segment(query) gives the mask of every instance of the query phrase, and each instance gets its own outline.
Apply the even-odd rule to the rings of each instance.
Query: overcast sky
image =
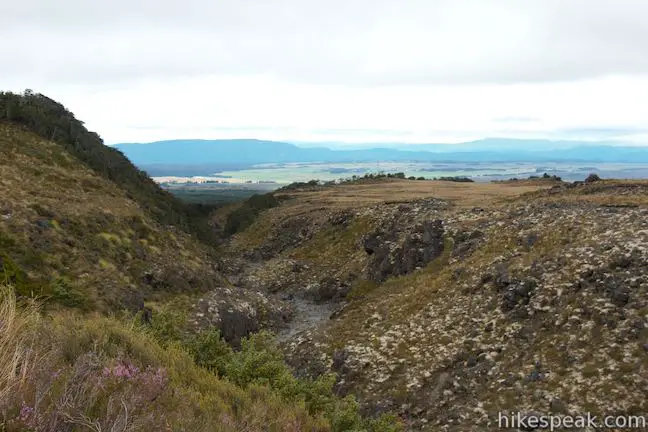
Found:
[[[0,89],[19,91],[30,88],[60,101],[109,143],[154,141],[163,139],[250,137],[287,140],[372,142],[453,142],[491,136],[585,139],[615,139],[648,145],[648,0],[237,0],[101,0],[0,0]]]

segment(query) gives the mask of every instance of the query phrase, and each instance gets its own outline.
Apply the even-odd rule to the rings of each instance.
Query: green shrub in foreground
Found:
[[[363,419],[359,413],[359,405],[352,395],[342,398],[335,395],[334,388],[336,378],[335,374],[325,374],[313,380],[296,378],[286,363],[274,337],[271,333],[263,331],[242,339],[241,351],[233,351],[216,330],[210,330],[191,337],[185,344],[188,350],[194,357],[197,364],[209,369],[244,389],[253,386],[268,386],[284,400],[298,406],[304,406],[311,415],[316,416],[322,415],[329,420],[333,431],[380,431],[395,432],[403,429],[394,416],[384,415],[376,419]]]

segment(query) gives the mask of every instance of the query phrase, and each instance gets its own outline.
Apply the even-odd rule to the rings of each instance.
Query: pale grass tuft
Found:
[[[39,320],[39,315],[36,307],[29,305],[24,308],[17,308],[14,291],[10,286],[0,285],[0,407],[4,405],[9,397],[24,385],[35,362],[35,353],[34,346],[36,326]]]

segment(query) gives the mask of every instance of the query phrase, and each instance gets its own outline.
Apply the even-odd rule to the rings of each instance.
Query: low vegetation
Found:
[[[212,266],[214,251],[181,230],[161,224],[123,189],[89,169],[58,144],[45,140],[21,127],[0,123],[0,146],[3,156],[0,160],[0,191],[0,280],[9,279],[20,296],[46,298],[48,303],[91,310],[119,310],[123,308],[137,308],[144,299],[188,291],[206,291],[220,280]],[[211,209],[193,208],[196,218],[205,217]]]
[[[260,213],[264,210],[278,206],[280,201],[271,193],[266,194],[256,194],[249,198],[240,206],[227,216],[225,227],[225,234],[230,235],[234,234],[247,228],[252,224]]]
[[[29,92],[21,96],[2,94],[0,112],[9,123],[1,123],[0,230],[0,431],[99,431],[174,430],[185,431],[314,431],[491,430],[498,411],[645,413],[647,334],[648,182],[604,180],[593,174],[583,182],[569,183],[549,174],[495,184],[475,183],[464,177],[442,177],[432,181],[410,181],[403,173],[369,174],[333,184],[316,181],[289,185],[278,194],[255,195],[244,201],[215,209],[208,205],[184,206],[178,220],[154,215],[164,207],[130,177],[93,167],[95,155],[72,121],[50,121],[67,115],[42,97]],[[217,264],[214,251],[182,230],[183,221],[204,220],[233,236],[224,244]],[[292,317],[297,324],[278,340],[261,328],[279,328]],[[78,138],[78,148],[67,149],[69,138]]]
[[[545,172],[542,176],[532,175],[525,179],[520,179],[516,177],[511,178],[507,180],[497,180],[493,183],[498,183],[531,181],[540,181],[557,182],[561,182],[563,181],[561,177],[555,175],[551,175]]]
[[[277,190],[277,192],[286,192],[298,190],[306,190],[311,189],[315,190],[319,187],[324,186],[328,186],[362,184],[369,184],[383,180],[403,180],[424,181],[428,180],[439,181],[457,182],[470,183],[475,181],[470,178],[463,176],[445,176],[429,178],[422,176],[412,176],[406,177],[406,174],[402,172],[390,173],[379,172],[377,173],[367,173],[361,176],[355,175],[345,178],[329,181],[311,180],[307,182],[294,182]]]
[[[12,288],[3,285],[0,290],[0,430],[11,432],[27,430],[52,431],[110,430],[117,431],[162,430],[221,431],[399,431],[399,425],[395,418],[386,416],[375,419],[363,419],[358,413],[358,404],[352,397],[340,398],[333,393],[334,376],[326,375],[316,380],[298,380],[292,374],[270,334],[261,333],[244,340],[241,351],[234,352],[215,331],[186,336],[181,332],[158,331],[169,327],[162,322],[151,328],[140,324],[138,319],[116,318],[70,314],[50,314],[44,317],[33,302],[18,305]]]
[[[400,423],[395,417],[362,418],[355,397],[339,397],[334,390],[335,376],[327,373],[316,379],[296,379],[270,333],[245,334],[235,350],[211,327],[201,332],[191,324],[192,303],[210,292],[228,307],[250,307],[237,291],[224,300],[227,282],[216,270],[216,251],[195,238],[200,233],[192,222],[213,220],[212,205],[184,205],[162,190],[144,173],[135,169],[120,153],[104,145],[96,134],[88,132],[65,108],[45,97],[28,91],[21,95],[0,93],[0,171],[0,327],[0,431],[192,431],[400,431]],[[247,227],[261,211],[279,205],[274,195],[255,195],[228,214],[227,229],[234,231]],[[239,317],[233,317],[227,325],[237,325]]]
[[[311,180],[307,182],[294,182],[282,187],[277,190],[277,192],[285,192],[289,191],[302,189],[307,188],[314,188],[321,185],[321,182],[318,180]],[[326,184],[332,184],[336,182],[329,182]]]
[[[334,307],[332,314],[292,335],[282,344],[289,363],[305,375],[315,376],[325,370],[340,374],[339,391],[356,395],[367,410],[390,409],[406,420],[406,430],[490,430],[497,427],[497,412],[572,413],[576,412],[640,414],[645,411],[644,387],[648,346],[646,318],[648,207],[648,182],[644,180],[610,180],[592,176],[584,182],[560,182],[548,175],[536,179],[494,183],[417,182],[400,180],[293,191],[289,202],[261,217],[265,231],[255,229],[252,253],[259,251],[262,258],[241,281],[299,300],[308,299]],[[426,247],[423,239],[434,239],[434,231],[420,229],[419,221],[443,221],[443,250],[431,263],[401,267],[418,259],[415,251]],[[375,270],[386,271],[387,278],[375,279]],[[280,238],[297,239],[291,243],[276,241]]]
[[[470,178],[461,176],[457,176],[445,177],[441,176],[443,177],[436,177],[432,180],[443,181],[457,182],[466,183],[471,183],[475,181]]]

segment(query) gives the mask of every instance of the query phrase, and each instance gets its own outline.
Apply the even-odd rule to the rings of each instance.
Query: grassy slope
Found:
[[[61,146],[70,154],[82,162],[99,176],[114,183],[127,193],[128,197],[136,201],[157,221],[163,224],[172,224],[187,231],[204,234],[197,225],[187,214],[187,208],[169,193],[161,189],[148,175],[137,168],[118,150],[104,145],[102,140],[96,133],[88,131],[80,121],[62,105],[43,95],[27,91],[20,95],[7,92],[0,92],[0,121],[20,125],[44,138]]]
[[[184,232],[161,226],[136,202],[128,198],[128,193],[84,166],[61,147],[19,127],[0,124],[0,147],[3,156],[0,160],[0,188],[4,192],[0,198],[0,258],[3,263],[5,277],[15,284],[21,294],[34,296],[45,295],[71,306],[106,309],[137,307],[144,298],[152,295],[206,290],[220,279],[213,269],[209,250]]]
[[[102,139],[96,133],[88,131],[81,121],[77,120],[72,113],[59,103],[41,94],[28,91],[20,95],[8,92],[0,92],[0,122],[19,125],[36,134],[61,146],[70,154],[82,162],[99,176],[116,184],[132,199],[140,204],[155,220],[164,225],[173,225],[187,232],[195,234],[208,241],[213,240],[208,227],[203,224],[203,218],[190,214],[191,209],[158,186],[147,174],[136,167],[118,150],[104,145]]]

